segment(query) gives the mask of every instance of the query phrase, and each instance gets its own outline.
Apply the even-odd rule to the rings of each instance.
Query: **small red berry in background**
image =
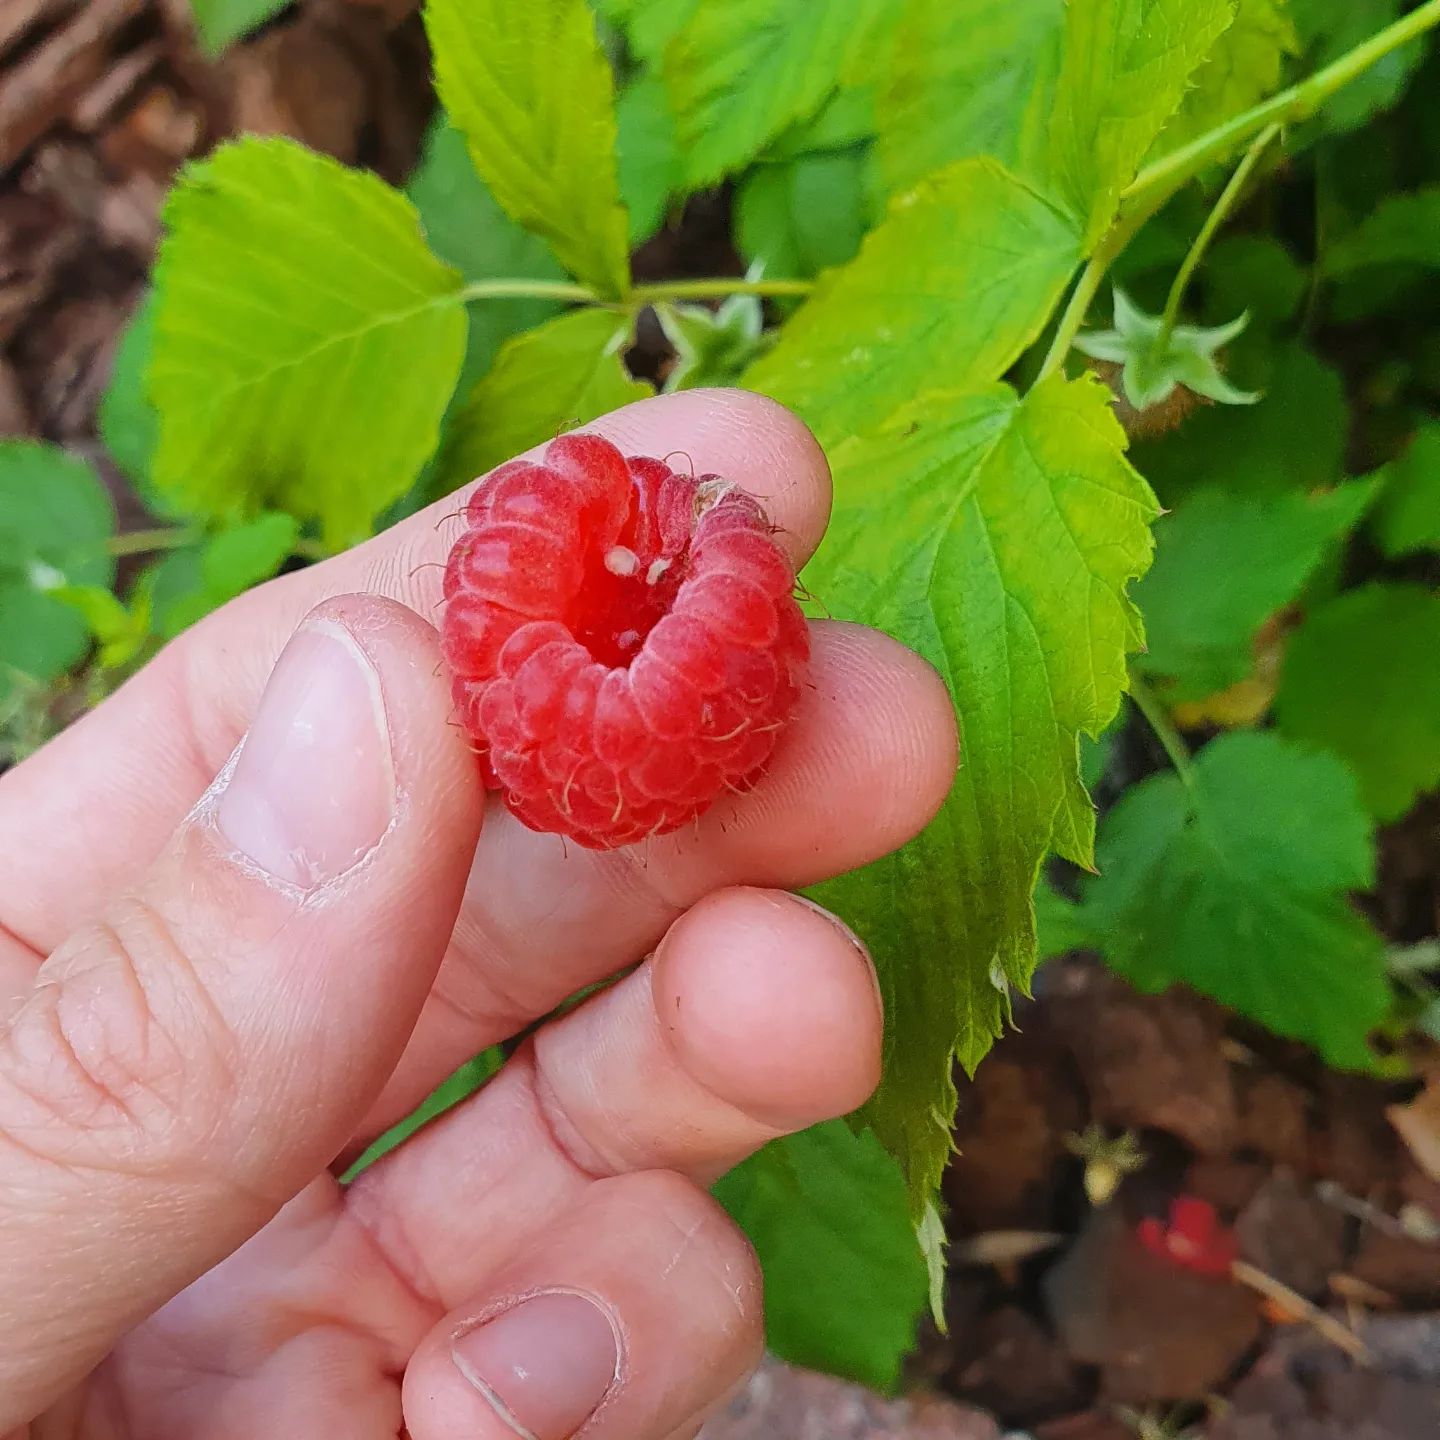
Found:
[[[1152,1253],[1184,1269],[1203,1275],[1224,1277],[1229,1275],[1238,1255],[1238,1244],[1234,1231],[1221,1224],[1214,1206],[1205,1200],[1181,1194],[1172,1200],[1167,1221],[1151,1215],[1143,1218],[1136,1227],[1136,1234],[1142,1245]]]
[[[576,433],[554,440],[539,462],[515,460],[494,471],[474,493],[466,509],[467,525],[446,566],[441,636],[460,722],[481,750],[488,786],[502,792],[512,813],[533,829],[567,835],[588,848],[607,849],[671,831],[698,817],[725,789],[744,789],[764,770],[797,700],[808,658],[808,630],[794,595],[795,573],[757,500],[718,477],[678,474],[657,458],[627,457],[600,437]]]

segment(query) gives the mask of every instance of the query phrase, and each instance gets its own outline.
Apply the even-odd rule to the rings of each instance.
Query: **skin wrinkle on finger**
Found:
[[[211,1435],[217,1414],[226,1416],[225,1435],[327,1437],[339,1434],[332,1408],[312,1420],[309,1405],[338,1384],[358,1410],[366,1394],[373,1394],[378,1415],[394,1407],[394,1424],[372,1433],[393,1436],[400,1428],[397,1381],[418,1344],[444,1312],[413,1295],[346,1215],[338,1188],[327,1178],[315,1182],[287,1205],[278,1220],[120,1343],[87,1390],[96,1396],[93,1413],[108,1417],[126,1411],[135,1437]]]

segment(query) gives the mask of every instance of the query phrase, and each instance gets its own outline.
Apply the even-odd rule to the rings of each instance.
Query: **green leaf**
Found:
[[[687,25],[702,0],[595,0],[597,12],[622,29],[634,54],[651,64],[658,62],[667,45]]]
[[[556,257],[580,280],[611,297],[629,290],[627,221],[619,196],[616,166],[616,126],[612,71],[596,39],[594,18],[585,0],[431,0],[424,9],[439,93],[454,125],[465,135],[475,167],[501,206],[519,223],[547,239]]]
[[[156,599],[157,632],[167,640],[253,586],[275,575],[295,548],[299,528],[293,516],[271,512],[209,538],[198,550],[198,570],[188,571],[189,583],[177,594],[166,594]],[[179,571],[173,573],[169,584],[176,583]]]
[[[901,1361],[913,1346],[918,1317],[926,1296],[926,1274],[908,1218],[904,1181],[894,1163],[869,1133],[853,1134],[842,1121],[834,1121],[771,1143],[719,1182],[714,1192],[754,1244],[764,1273],[768,1348],[791,1363],[844,1375],[881,1390],[892,1391],[899,1381]]]
[[[1223,377],[1217,358],[1218,352],[1239,336],[1249,320],[1246,315],[1214,328],[1175,325],[1167,336],[1161,316],[1149,314],[1137,307],[1117,285],[1114,291],[1114,329],[1078,335],[1074,347],[1089,356],[1121,365],[1124,396],[1135,410],[1142,411],[1165,402],[1180,385],[1195,394],[1226,405],[1252,405],[1260,398],[1258,393],[1238,390]]]
[[[1234,21],[1217,40],[1203,63],[1195,70],[1190,88],[1179,109],[1161,133],[1154,153],[1161,154],[1175,150],[1248,109],[1280,88],[1287,58],[1297,54],[1301,44],[1287,11],[1285,0],[1236,0]]]
[[[943,165],[972,156],[988,155],[1019,171],[1043,146],[1059,63],[1065,11],[1064,0],[905,0],[877,98],[879,178],[887,195],[902,191]]]
[[[210,57],[216,56],[236,40],[243,37],[287,8],[291,0],[190,0],[203,49]]]
[[[768,145],[760,160],[766,163],[775,163],[821,152],[849,149],[875,138],[876,118],[874,95],[869,86],[843,85],[836,89],[815,113],[791,126]]]
[[[583,309],[568,313],[506,341],[489,373],[484,376],[455,415],[437,466],[443,490],[451,490],[531,447],[652,392],[651,387],[628,376],[622,358],[630,338],[629,319],[601,309]]]
[[[149,291],[138,306],[123,333],[114,358],[111,376],[99,408],[97,428],[113,460],[132,482],[141,487],[148,485],[158,431],[158,418],[143,385],[152,350],[155,313],[154,291]]]
[[[779,163],[758,165],[741,181],[736,194],[736,244],[742,254],[766,276],[808,278],[829,267],[846,263],[856,254],[869,223],[864,191],[866,157],[860,147],[803,155]]]
[[[888,1022],[885,1079],[863,1116],[907,1170],[917,1219],[932,1196],[949,1153],[949,1124],[956,1098],[951,1077],[952,1055],[972,1070],[1002,1028],[1011,988],[1026,988],[1034,961],[1032,893],[1042,857],[1050,846],[1082,864],[1089,861],[1094,817],[1077,772],[1077,735],[1100,733],[1117,709],[1126,674],[1125,655],[1141,643],[1139,618],[1124,589],[1149,563],[1155,500],[1123,455],[1123,436],[1102,386],[1091,377],[1067,383],[1057,374],[1020,399],[1006,387],[922,396],[876,433],[857,436],[832,450],[837,505],[827,540],[805,574],[806,586],[828,612],[887,630],[936,665],[951,691],[961,724],[962,766],[952,793],[931,827],[898,854],[819,888],[823,899],[864,935],[879,966]]]
[[[561,280],[565,273],[544,243],[508,218],[474,168],[463,136],[443,117],[430,131],[420,163],[405,191],[415,206],[431,250],[470,282],[501,278]],[[466,352],[458,389],[466,389],[491,363],[501,344],[512,335],[536,326],[560,310],[559,302],[538,298],[486,299],[474,302],[468,307],[469,323]]]
[[[107,494],[88,464],[55,447],[32,441],[0,440],[0,699],[13,683],[6,671],[14,669],[42,683],[56,679],[86,653],[90,629],[77,611],[47,592],[65,585],[106,587],[113,581],[114,565],[103,543],[114,531],[114,514]]]
[[[1093,941],[1090,925],[1084,911],[1080,905],[1057,892],[1042,876],[1035,889],[1034,902],[1036,916],[1037,954],[1040,959],[1058,958],[1078,949],[1091,948]]]
[[[1050,125],[1049,170],[1054,191],[1081,221],[1088,249],[1109,226],[1122,192],[1185,95],[1188,82],[1233,18],[1232,0],[1092,0],[1067,7],[1064,52]]]
[[[97,585],[60,585],[47,591],[53,598],[68,606],[78,614],[97,643],[97,661],[103,670],[121,669],[137,657],[151,633],[151,606],[148,586],[142,582],[137,588],[134,605],[129,609],[107,588]]]
[[[224,519],[274,507],[321,520],[328,542],[338,547],[368,532],[375,515],[405,491],[437,443],[438,426],[461,365],[465,332],[458,275],[427,252],[410,203],[372,175],[346,169],[287,140],[250,140],[227,145],[188,170],[166,205],[168,231],[157,273],[157,308],[149,387],[162,421],[153,469],[156,486],[190,512]]]
[[[642,75],[622,92],[617,103],[619,189],[627,211],[629,243],[634,247],[653,235],[663,221],[670,198],[680,187],[680,158],[675,125],[663,83],[654,75]]]
[[[1280,728],[1300,741],[1327,748],[1343,758],[1358,777],[1364,802],[1380,820],[1395,820],[1408,811],[1417,796],[1440,785],[1440,597],[1416,586],[1372,584],[1342,595],[1315,610],[1289,643],[1275,706]]]
[[[1195,759],[1190,787],[1175,774],[1163,774],[1130,788],[1103,823],[1098,849],[1100,875],[1083,883],[1083,918],[1112,967],[1143,991],[1158,991],[1185,982],[1278,1033],[1311,1044],[1333,1065],[1366,1069],[1372,1058],[1365,1039],[1391,1006],[1382,940],[1349,905],[1345,894],[1374,884],[1372,831],[1348,770],[1331,755],[1304,750],[1271,733],[1239,732],[1217,738]]]
[[[734,294],[715,311],[696,305],[657,305],[656,313],[666,337],[676,349],[676,364],[665,380],[664,391],[669,392],[702,386],[732,386],[765,344],[763,310],[759,297]]]
[[[745,383],[795,408],[827,443],[865,429],[929,388],[969,389],[997,379],[1039,334],[1080,255],[1074,225],[1042,196],[989,159],[960,161],[893,202],[886,219],[867,237],[855,261],[822,277],[810,299],[783,328],[778,345],[747,374]]]
[[[1377,33],[1410,7],[1407,0],[1290,0],[1289,8],[1304,49],[1301,69],[1307,74],[1323,68]],[[1399,100],[1424,53],[1424,41],[1416,41],[1385,56],[1329,98],[1320,115],[1321,124],[1330,131],[1352,131]]]
[[[722,4],[701,4],[665,50],[663,72],[677,121],[683,181],[687,189],[702,189],[744,166],[790,125],[816,111],[841,78],[851,57],[858,53],[878,8],[876,0],[737,0]]]
[[[1324,254],[1326,273],[1333,277],[1371,266],[1401,264],[1440,268],[1440,184],[1410,193],[1390,195],[1353,230],[1333,243]]]
[[[1372,530],[1385,555],[1395,558],[1425,550],[1440,550],[1440,422],[1430,422],[1422,427],[1405,453],[1375,473],[1375,477],[1383,486],[1381,498],[1373,519]]]
[[[1189,495],[1156,525],[1156,561],[1133,594],[1146,621],[1147,651],[1136,662],[1145,673],[1170,678],[1164,697],[1169,701],[1199,700],[1243,679],[1252,669],[1252,642],[1266,620],[1297,598],[1312,575],[1364,513],[1379,488],[1371,481],[1355,481],[1323,493],[1288,492],[1253,496],[1219,488],[1204,488]]]
[[[1261,393],[1261,400],[1251,407],[1202,409],[1191,415],[1177,432],[1158,441],[1137,447],[1135,461],[1167,505],[1174,503],[1188,490],[1202,484],[1222,485],[1238,493],[1256,494],[1328,488],[1341,478],[1349,418],[1340,377],[1311,353],[1292,343],[1275,348],[1261,368],[1245,372],[1244,379]]]
[[[152,616],[154,632],[163,639],[173,638],[184,626],[169,623],[169,617],[191,603],[191,597],[202,591],[201,554],[202,542],[170,550],[143,571],[151,599]]]

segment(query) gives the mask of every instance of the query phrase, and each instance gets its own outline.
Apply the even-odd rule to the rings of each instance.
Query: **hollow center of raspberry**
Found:
[[[598,662],[615,668],[629,664],[656,623],[670,610],[683,577],[687,556],[683,553],[669,558],[620,543],[601,551],[594,547],[587,556],[583,581],[569,617],[572,632]]]

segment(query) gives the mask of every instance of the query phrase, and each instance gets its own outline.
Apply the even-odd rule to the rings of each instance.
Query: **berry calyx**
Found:
[[[700,814],[726,789],[744,790],[762,773],[797,700],[808,657],[807,627],[794,595],[795,575],[757,500],[717,476],[683,476],[658,459],[626,456],[598,436],[571,433],[552,442],[540,461],[513,461],[492,472],[470,498],[463,532],[446,563],[441,637],[459,720],[481,751],[487,785],[502,792],[511,811],[532,829],[563,834],[590,848],[611,848],[677,829]]]

